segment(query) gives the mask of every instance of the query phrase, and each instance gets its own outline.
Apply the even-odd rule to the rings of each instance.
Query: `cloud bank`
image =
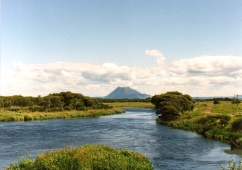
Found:
[[[157,50],[146,50],[144,55],[156,57],[157,65],[149,68],[120,66],[113,63],[96,64],[79,62],[80,63],[61,62],[42,64],[30,64],[26,65],[20,62],[15,62],[11,70],[1,70],[1,80],[0,95],[29,95],[33,96],[42,95],[46,95],[50,93],[65,91],[70,91],[80,93],[91,96],[105,96],[118,86],[128,86],[137,90],[143,93],[151,94],[152,95],[174,90],[189,94],[193,96],[232,96],[235,94],[242,94],[242,57],[236,56],[201,56],[193,58],[177,60],[169,63],[167,63],[162,53]]]

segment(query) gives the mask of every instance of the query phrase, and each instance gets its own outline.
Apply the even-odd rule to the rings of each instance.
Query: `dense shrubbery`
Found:
[[[162,94],[153,96],[151,99],[151,101],[155,106],[157,115],[160,115],[161,118],[165,120],[171,120],[179,116],[185,112],[188,111],[193,110],[194,106],[191,96],[186,94],[184,96],[182,93],[178,92],[169,92]]]
[[[5,97],[1,96],[0,99],[0,108],[7,110],[14,111],[25,110],[29,110],[33,112],[37,111],[40,112],[48,111],[50,112],[55,111],[72,110],[76,110],[97,109],[106,109],[110,108],[110,106],[102,104],[96,99],[88,97],[78,93],[64,92],[60,92],[62,93],[57,93],[49,94],[48,96],[40,97],[42,96],[34,97],[12,96]]]
[[[213,99],[213,103],[216,104],[220,104],[220,103],[219,99],[215,99],[217,98]]]
[[[233,99],[232,102],[232,104],[238,104],[242,102],[238,99]]]
[[[142,154],[132,151],[124,149],[114,149],[108,146],[104,145],[84,145],[86,146],[75,148],[68,148],[61,150],[50,151],[42,154],[38,155],[35,160],[29,159],[24,159],[20,160],[18,164],[13,164],[6,168],[8,170],[58,170],[114,170],[112,169],[119,170],[129,170],[133,169],[140,170],[152,170],[153,167],[150,161]]]
[[[233,122],[232,125],[232,130],[235,131],[242,132],[242,118],[239,118]]]

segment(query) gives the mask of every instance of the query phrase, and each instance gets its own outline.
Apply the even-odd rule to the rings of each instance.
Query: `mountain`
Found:
[[[117,87],[117,88],[105,97],[105,98],[114,99],[126,99],[124,98],[131,99],[137,98],[144,99],[150,97],[151,97],[151,96],[147,94],[143,94],[129,87]]]

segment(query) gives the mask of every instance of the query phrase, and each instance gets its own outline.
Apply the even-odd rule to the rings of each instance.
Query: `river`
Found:
[[[100,143],[109,145],[116,148],[126,148],[141,152],[151,160],[156,170],[162,169],[167,170],[176,170],[202,169],[213,170],[220,169],[220,165],[226,167],[229,159],[232,158],[238,163],[242,158],[241,156],[227,154],[223,151],[230,148],[229,145],[212,140],[206,139],[196,133],[175,129],[157,124],[154,111],[150,109],[126,109],[126,113],[122,114],[107,116],[96,118],[72,119],[65,120],[61,119],[42,121],[20,122],[16,122],[0,123],[0,169],[2,169],[12,162],[16,162],[21,156],[25,155],[34,156],[45,151],[70,146],[76,146],[93,143]]]

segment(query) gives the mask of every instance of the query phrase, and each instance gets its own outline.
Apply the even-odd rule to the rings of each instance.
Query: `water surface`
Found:
[[[117,115],[105,116],[98,118],[72,119],[66,120],[59,119],[44,121],[22,122],[18,122],[0,123],[0,169],[2,169],[12,162],[16,162],[21,156],[26,155],[35,156],[39,153],[49,150],[60,148],[67,146],[77,146],[92,143],[100,143],[109,145],[116,148],[126,148],[141,152],[147,156],[152,162],[156,169],[174,170],[179,169],[202,169],[213,170],[220,169],[220,165],[226,166],[231,156],[236,162],[242,160],[242,157],[238,155],[229,155],[223,151],[230,148],[229,145],[212,140],[206,139],[196,133],[174,129],[156,123],[156,117],[154,111],[150,109],[126,109],[126,113]]]

